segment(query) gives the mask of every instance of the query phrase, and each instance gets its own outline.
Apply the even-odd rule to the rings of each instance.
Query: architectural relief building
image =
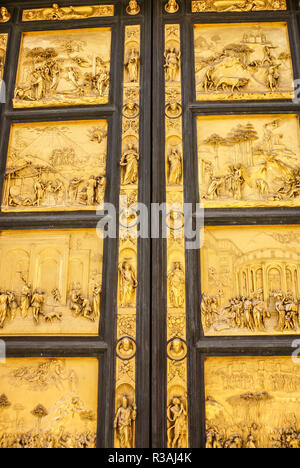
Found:
[[[300,448],[300,378],[297,343],[300,332],[300,1],[296,0],[78,0],[53,3],[46,0],[5,0],[0,9],[0,448],[110,448],[115,458],[121,449],[174,449],[219,448]]]

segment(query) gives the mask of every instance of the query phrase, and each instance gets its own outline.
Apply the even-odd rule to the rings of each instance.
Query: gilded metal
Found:
[[[166,201],[168,206],[167,221],[168,230],[167,249],[167,290],[168,294],[167,309],[167,380],[167,432],[168,448],[188,448],[188,421],[187,394],[187,355],[186,334],[185,287],[185,252],[184,229],[183,168],[182,119],[181,62],[180,27],[177,23],[165,27],[165,63],[164,67],[165,73],[165,132],[166,136],[165,145],[166,177]]]
[[[242,23],[240,24],[223,24],[195,25],[194,33],[196,87],[197,101],[244,100],[291,99],[294,97],[293,72],[287,23]]]
[[[27,448],[96,448],[98,381],[98,360],[94,358],[8,358],[5,364],[0,365],[1,392],[0,401],[0,447],[20,449]]]
[[[103,120],[79,121],[68,122],[17,124],[12,125],[9,144],[2,205],[2,211],[36,211],[95,210],[98,206],[103,204],[106,184],[107,125],[107,121]]]
[[[128,7],[127,5],[126,10],[127,14],[134,16],[140,13],[141,8],[140,7],[137,1],[138,0],[129,0]]]
[[[111,28],[98,28],[96,29],[83,29],[75,30],[27,32],[23,33],[21,44],[15,92],[13,103],[14,108],[25,108],[84,105],[97,105],[109,103],[110,75],[111,34]],[[36,47],[37,43],[41,46]]]
[[[300,143],[299,120],[298,116],[292,114],[278,115],[250,115],[197,117],[198,139],[198,166],[200,199],[206,208],[236,207],[291,206],[299,206],[300,202],[299,170],[300,164]]]
[[[20,231],[3,231],[0,235],[1,266],[0,271],[0,335],[11,336],[27,336],[38,335],[42,336],[59,335],[97,335],[99,330],[101,297],[102,291],[102,260],[103,240],[98,238],[96,231],[91,229],[79,230]]]
[[[298,409],[300,396],[299,392],[300,372],[299,366],[289,357],[265,357],[242,357],[206,358],[205,365],[206,421],[207,425],[206,448],[300,448],[300,440],[299,413]]]
[[[192,0],[192,13],[215,12],[223,13],[226,12],[246,12],[270,10],[272,11],[283,10],[287,10],[287,5],[286,0]]]
[[[300,226],[262,226],[252,227],[239,227],[205,228],[205,238],[203,247],[201,251],[201,267],[202,297],[201,312],[203,328],[206,336],[265,335],[284,335],[299,334],[300,322]]]
[[[4,69],[6,57],[7,44],[8,38],[8,34],[0,34],[0,80],[2,80],[3,79]]]
[[[24,10],[23,11],[22,21],[26,22],[31,21],[41,21],[50,20],[54,21],[65,20],[73,20],[90,18],[105,17],[114,16],[114,5],[101,5],[71,6],[67,6],[61,7],[56,3],[54,3],[51,8],[32,9]]]
[[[0,23],[7,23],[11,18],[11,14],[7,9],[6,7],[2,6],[0,9]]]
[[[115,432],[114,442],[115,448],[135,448],[135,422],[138,415],[138,409],[135,403],[136,379],[136,295],[139,285],[137,274],[137,214],[139,167],[140,154],[139,150],[140,112],[140,79],[141,73],[140,52],[141,30],[139,25],[125,26],[124,71],[124,78],[122,124],[122,145],[120,163],[121,170],[119,256],[118,306],[117,323],[116,364],[115,418],[114,425]],[[130,2],[129,8],[133,9],[136,2]]]
[[[176,0],[168,0],[168,2],[165,6],[165,11],[168,13],[173,14],[178,12],[180,7]]]

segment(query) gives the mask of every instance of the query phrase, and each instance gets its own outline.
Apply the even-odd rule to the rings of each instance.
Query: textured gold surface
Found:
[[[35,211],[94,210],[104,202],[107,142],[107,121],[103,120],[91,121],[56,122],[21,124],[13,124],[10,137],[2,206],[2,211]]]
[[[205,381],[206,403],[207,437],[207,448],[300,448],[300,433],[299,409],[300,397],[299,389],[300,377],[300,366],[293,363],[291,356],[286,357],[243,357],[209,358],[205,359]]]
[[[7,8],[3,6],[1,7],[0,8],[0,23],[7,23],[11,18],[11,14],[7,9]]]
[[[2,80],[3,76],[5,63],[6,57],[6,52],[8,36],[7,34],[0,34],[0,80]]]
[[[269,10],[273,11],[282,10],[287,10],[287,5],[286,0],[192,0],[192,13],[213,12],[217,12],[221,13],[230,12],[245,12],[258,11]]]
[[[114,5],[99,5],[77,6],[69,6],[61,7],[55,3],[51,8],[33,9],[23,10],[23,14],[22,19],[24,22],[29,21],[41,21],[50,20],[54,21],[65,20],[72,20],[90,18],[105,17],[110,16],[114,16]]]
[[[299,184],[300,176],[300,143],[299,120],[297,115],[251,115],[197,117],[198,141],[198,163],[200,199],[206,208],[233,207],[280,206],[298,206],[300,202],[300,188]]]
[[[188,447],[187,356],[186,335],[185,286],[185,251],[183,217],[184,206],[183,189],[183,150],[182,133],[181,46],[180,41],[181,33],[179,24],[165,25],[165,136],[166,186],[166,201],[168,205],[167,224],[168,228],[167,251],[167,290],[168,294],[167,311],[167,383],[167,439],[169,448],[184,448]]]
[[[289,99],[294,98],[293,73],[287,23],[242,23],[240,24],[225,24],[195,25],[194,30],[195,63],[196,81],[196,93],[198,101],[243,100]]]
[[[139,283],[137,275],[137,219],[138,185],[139,163],[140,158],[139,151],[140,109],[140,78],[141,74],[140,53],[141,29],[139,25],[125,26],[124,70],[122,137],[122,154],[120,162],[121,170],[120,211],[119,250],[118,312],[117,319],[117,336],[118,342],[116,346],[116,388],[114,429],[115,433],[114,442],[116,448],[135,448],[135,422],[138,415],[138,409],[135,404],[136,384],[136,296]],[[133,13],[134,2],[130,2],[131,14],[135,14],[139,12]]]
[[[106,104],[109,100],[110,74],[111,28],[99,28],[97,29],[89,29],[33,32],[23,33],[22,37],[17,76],[15,94],[13,104],[15,108],[22,108]]]
[[[260,226],[254,227],[248,226],[234,227],[205,228],[205,235],[204,244],[201,250],[201,262],[202,302],[201,311],[203,327],[206,335],[212,336],[229,335],[270,335],[299,334],[300,324],[300,226]]]
[[[97,237],[96,231],[92,229],[81,230],[5,231],[0,234],[0,252],[1,256],[0,275],[0,334],[7,335],[97,335],[99,327],[102,277],[102,250],[103,241]]]
[[[98,360],[87,358],[46,358],[8,358],[5,364],[0,364],[1,395],[0,400],[0,448],[95,448],[96,442],[97,421],[98,373]]]

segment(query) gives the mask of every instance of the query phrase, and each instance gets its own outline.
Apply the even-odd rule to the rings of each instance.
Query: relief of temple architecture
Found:
[[[206,448],[300,448],[300,431],[299,410],[300,394],[299,390],[300,380],[300,370],[299,365],[295,364],[290,357],[227,357],[225,358],[206,358],[205,363],[206,423],[207,427],[206,438]]]
[[[297,115],[249,115],[206,117],[197,117],[198,139],[198,155],[199,187],[201,200],[207,208],[230,207],[279,206],[298,206],[300,202],[300,143],[299,120]]]
[[[23,33],[22,37],[14,100],[12,105],[16,108],[66,106],[81,105],[95,105],[106,104],[109,100],[110,77],[111,28],[99,28],[97,29],[87,29],[59,31],[44,31]],[[39,47],[35,47],[38,42]]]
[[[6,57],[6,52],[8,36],[7,34],[0,34],[0,80],[2,80],[3,76],[5,63]]]
[[[96,210],[104,201],[106,181],[107,121],[99,120],[95,121],[82,121],[46,123],[13,124],[11,128],[2,205],[2,211],[35,211]]]
[[[287,25],[286,23],[253,23],[245,24],[195,25],[194,33],[196,87],[197,101],[242,100],[289,99],[294,98],[293,71]]]
[[[273,11],[282,10],[287,10],[287,5],[286,0],[192,0],[192,13],[214,12],[218,12],[222,13],[229,12],[245,12],[275,10]]]
[[[5,364],[0,366],[1,391],[0,402],[0,448],[84,448],[91,449],[96,447],[98,382],[98,360],[93,358],[68,359],[52,358],[8,358]]]
[[[255,227],[242,227],[206,228],[204,246],[201,251],[202,289],[201,318],[205,334],[210,336],[229,335],[266,335],[299,334],[300,326],[300,230],[298,226],[284,227],[265,226]]]
[[[0,236],[0,252],[2,261],[0,267],[0,335],[97,335],[99,330],[100,308],[102,289],[102,240],[98,238],[95,229],[79,230],[33,231],[3,231]]]
[[[46,21],[51,20],[55,21],[64,20],[72,20],[90,18],[105,17],[110,16],[114,16],[114,5],[101,5],[73,6],[69,6],[61,7],[56,3],[54,3],[51,8],[36,9],[24,10],[22,20],[25,21]]]

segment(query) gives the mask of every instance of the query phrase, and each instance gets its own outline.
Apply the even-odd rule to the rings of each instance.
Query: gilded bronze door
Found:
[[[1,178],[0,251],[0,447],[95,448],[241,448],[297,446],[300,432],[298,409],[300,374],[297,363],[300,322],[299,171],[300,150],[298,78],[300,74],[299,9],[297,0],[244,0],[116,0],[97,2],[77,0],[51,5],[48,1],[7,1],[0,11],[1,126],[0,130]]]

